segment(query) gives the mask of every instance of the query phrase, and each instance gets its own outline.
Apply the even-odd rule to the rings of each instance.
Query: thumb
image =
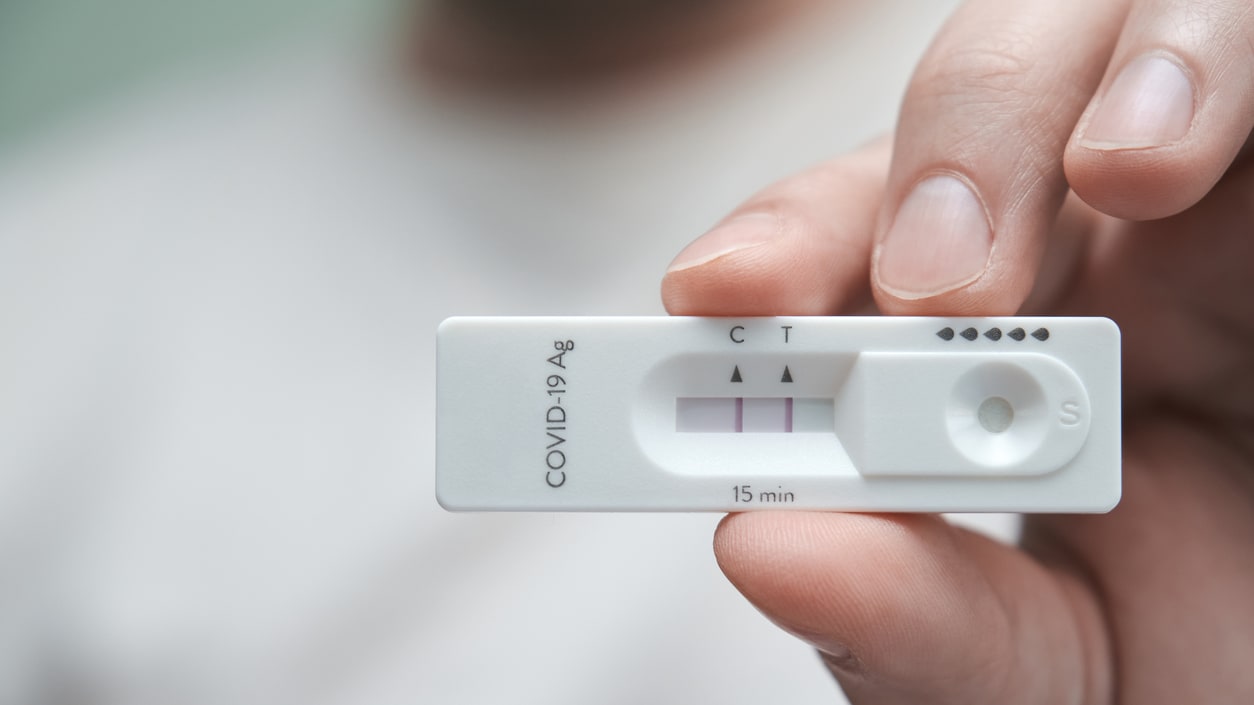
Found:
[[[867,515],[797,512],[762,512],[729,515],[719,526],[714,549],[721,568],[736,587],[773,622],[816,647],[854,704],[937,703],[1093,703],[1109,701],[1112,687],[1110,660],[1095,594],[1074,574],[1046,567],[1020,551],[950,525],[936,515]]]

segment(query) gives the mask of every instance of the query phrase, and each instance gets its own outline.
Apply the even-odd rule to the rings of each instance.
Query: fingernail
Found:
[[[846,648],[838,645],[835,649],[818,649],[821,659],[832,671],[847,674],[862,674],[865,670],[862,663]]]
[[[1105,150],[1153,147],[1178,141],[1186,135],[1192,122],[1194,110],[1194,93],[1191,81],[1178,64],[1159,55],[1147,55],[1134,60],[1123,69],[1100,100],[1084,131],[1080,144],[1091,149]]]
[[[668,268],[667,272],[674,272],[699,266],[726,255],[763,244],[775,238],[778,233],[778,220],[774,215],[763,213],[750,213],[735,217],[717,226],[694,241],[678,254]]]
[[[859,673],[864,670],[863,665],[847,646],[828,635],[819,634],[806,630],[798,629],[776,622],[781,628],[815,648],[824,662],[834,670],[850,674]]]
[[[992,245],[992,231],[983,205],[965,181],[949,175],[928,177],[919,183],[902,204],[881,245],[877,261],[877,276],[881,287],[902,298],[921,298],[945,292],[974,280],[986,269]]]

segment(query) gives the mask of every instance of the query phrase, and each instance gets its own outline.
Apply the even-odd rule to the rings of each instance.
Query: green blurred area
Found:
[[[368,25],[384,16],[395,4],[386,0],[0,0],[0,149],[35,137],[41,130],[181,64],[218,59],[237,53],[253,51],[270,41],[325,28]]]

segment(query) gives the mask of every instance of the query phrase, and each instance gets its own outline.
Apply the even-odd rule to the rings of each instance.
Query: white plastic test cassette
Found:
[[[1104,512],[1118,503],[1121,487],[1119,330],[1103,318],[905,318],[468,317],[447,319],[438,334],[437,497],[451,510],[550,510],[595,511],[810,509],[910,511]]]

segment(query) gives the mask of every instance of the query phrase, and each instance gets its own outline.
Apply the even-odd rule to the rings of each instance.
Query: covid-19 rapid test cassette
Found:
[[[437,498],[451,510],[655,511],[789,509],[926,512],[937,511],[1104,512],[1117,504],[1121,490],[1119,330],[1104,318],[1012,318],[802,317],[756,318],[626,317],[462,317],[445,320],[438,332]]]

